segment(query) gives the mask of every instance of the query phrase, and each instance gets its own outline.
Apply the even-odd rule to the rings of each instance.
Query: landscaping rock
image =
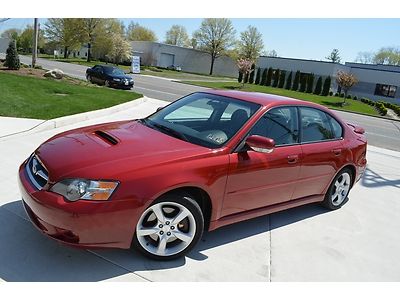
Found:
[[[63,71],[59,69],[54,69],[47,71],[44,75],[44,77],[51,77],[57,79],[62,79],[64,75]]]

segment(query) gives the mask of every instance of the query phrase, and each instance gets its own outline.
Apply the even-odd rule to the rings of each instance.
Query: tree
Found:
[[[210,70],[209,74],[212,75],[213,71],[214,64],[216,59],[224,54],[235,42],[235,31],[233,27],[232,23],[229,19],[221,18],[209,18],[203,20],[200,27],[193,35],[197,42],[200,49],[208,53],[211,57],[211,63]]]
[[[262,86],[266,85],[267,75],[268,70],[269,69],[265,68],[262,73],[261,82],[260,80],[260,85],[262,85]]]
[[[257,28],[249,25],[246,31],[240,33],[240,40],[238,43],[238,51],[240,56],[254,61],[259,57],[262,50],[264,46],[262,39],[262,35],[257,29]]]
[[[315,96],[316,95],[320,95],[322,91],[322,77],[320,76],[317,81],[314,91]]]
[[[299,89],[300,75],[301,75],[300,71],[297,71],[295,75],[294,81],[293,83],[292,90],[297,91]]]
[[[6,57],[5,64],[3,65],[9,69],[16,70],[20,69],[20,62],[16,47],[16,42],[17,41],[14,40],[10,41],[9,45],[6,51]]]
[[[313,92],[314,78],[314,74],[312,73],[307,76],[307,86],[306,91],[307,93],[311,93]]]
[[[115,34],[112,38],[112,44],[113,42],[112,50],[110,56],[115,64],[119,65],[118,64],[125,60],[127,60],[131,58],[132,49],[129,42],[125,40],[123,36],[119,34]]]
[[[260,84],[261,76],[261,68],[257,68],[257,71],[255,81],[254,83],[257,85]]]
[[[355,62],[357,62],[367,64],[373,63],[374,55],[372,52],[367,52],[363,51],[365,52],[358,52],[357,56],[355,60]]]
[[[286,71],[281,71],[280,74],[279,79],[278,88],[283,88],[285,83]]]
[[[400,49],[392,47],[385,47],[376,52],[373,58],[373,62],[376,64],[383,64],[396,65],[400,65]]]
[[[79,33],[80,40],[81,44],[86,43],[88,48],[87,55],[87,61],[90,62],[92,57],[92,47],[98,35],[102,34],[104,29],[102,25],[103,25],[106,19],[96,18],[82,18],[80,19],[76,19],[77,24],[76,29]]]
[[[253,62],[251,69],[252,67],[252,70],[249,75],[249,83],[253,84],[254,82],[255,66],[255,65]]]
[[[64,58],[68,58],[68,50],[77,48],[81,46],[82,32],[78,30],[79,26],[77,19],[67,18],[49,18],[45,24],[45,36],[51,41],[58,45],[64,47]]]
[[[289,76],[287,78],[286,82],[285,89],[290,90],[292,86],[292,72],[290,72]]]
[[[248,78],[249,74],[252,70],[252,65],[253,65],[252,61],[248,60],[249,59],[242,58],[237,61],[237,65],[239,72],[243,74],[244,79],[242,85],[243,87],[246,82],[247,84],[247,79],[245,78]]]
[[[301,92],[305,92],[306,90],[307,80],[307,76],[306,74],[302,74],[302,76],[300,76],[300,87],[299,91]]]
[[[357,78],[354,74],[339,70],[336,75],[336,81],[337,83],[341,88],[344,92],[344,99],[342,105],[342,106],[346,104],[347,93],[351,87],[358,83],[358,79]]]
[[[329,94],[331,83],[331,77],[329,76],[325,78],[322,92],[322,96],[328,96]]]
[[[2,38],[7,38],[13,40],[17,40],[19,35],[21,34],[21,30],[20,30],[16,28],[10,28],[10,29],[3,31],[1,35]]]
[[[96,34],[95,38],[91,47],[92,51],[92,57],[95,57],[105,59],[111,59],[113,48],[113,38],[115,35],[119,35],[124,38],[125,32],[125,28],[123,22],[117,19],[111,18],[105,18],[97,27]]]
[[[153,42],[157,41],[157,39],[156,34],[152,30],[138,24],[139,23],[131,22],[128,26],[128,28],[126,34],[128,40],[133,41],[149,41]]]
[[[165,43],[168,44],[180,46],[187,46],[190,44],[188,35],[186,30],[184,26],[178,25],[173,25],[166,33],[166,38]]]
[[[271,86],[272,78],[273,74],[273,70],[271,67],[268,69],[267,76],[265,84],[267,86]]]
[[[341,59],[339,54],[339,50],[337,49],[333,49],[329,56],[328,56],[325,58],[333,62],[334,63],[340,63]]]
[[[276,69],[273,74],[273,82],[272,86],[274,87],[277,87],[278,85],[280,73],[280,69]]]

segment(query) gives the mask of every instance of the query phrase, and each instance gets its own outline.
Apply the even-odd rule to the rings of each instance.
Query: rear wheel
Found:
[[[105,80],[105,85],[106,87],[110,87],[110,82],[107,80]]]
[[[92,83],[92,79],[91,75],[87,75],[86,77],[88,82]]]
[[[322,204],[326,207],[332,210],[338,209],[345,204],[348,200],[348,195],[350,191],[352,182],[352,174],[350,170],[346,168],[339,172],[334,179],[325,196],[325,198]]]
[[[201,237],[204,229],[204,220],[202,212],[198,204],[191,198],[187,196],[179,194],[173,194],[162,197],[143,212],[137,224],[133,240],[133,246],[150,258],[161,260],[167,260],[176,258],[182,256],[193,248]]]

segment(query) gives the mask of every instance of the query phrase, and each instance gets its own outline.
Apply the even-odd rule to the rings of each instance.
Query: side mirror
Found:
[[[156,109],[156,113],[157,112],[163,109],[163,107],[159,107]]]
[[[253,136],[249,136],[246,140],[246,145],[248,146],[253,150],[257,152],[266,153],[270,153],[274,150],[275,146],[275,142],[273,139],[260,136],[256,135],[251,135]]]

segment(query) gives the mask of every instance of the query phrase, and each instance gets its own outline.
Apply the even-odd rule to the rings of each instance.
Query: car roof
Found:
[[[307,105],[319,108],[324,107],[317,104],[301,100],[288,97],[269,94],[256,92],[244,92],[242,91],[226,90],[208,89],[201,92],[203,92],[223,96],[237,99],[255,103],[265,106],[288,105]]]

